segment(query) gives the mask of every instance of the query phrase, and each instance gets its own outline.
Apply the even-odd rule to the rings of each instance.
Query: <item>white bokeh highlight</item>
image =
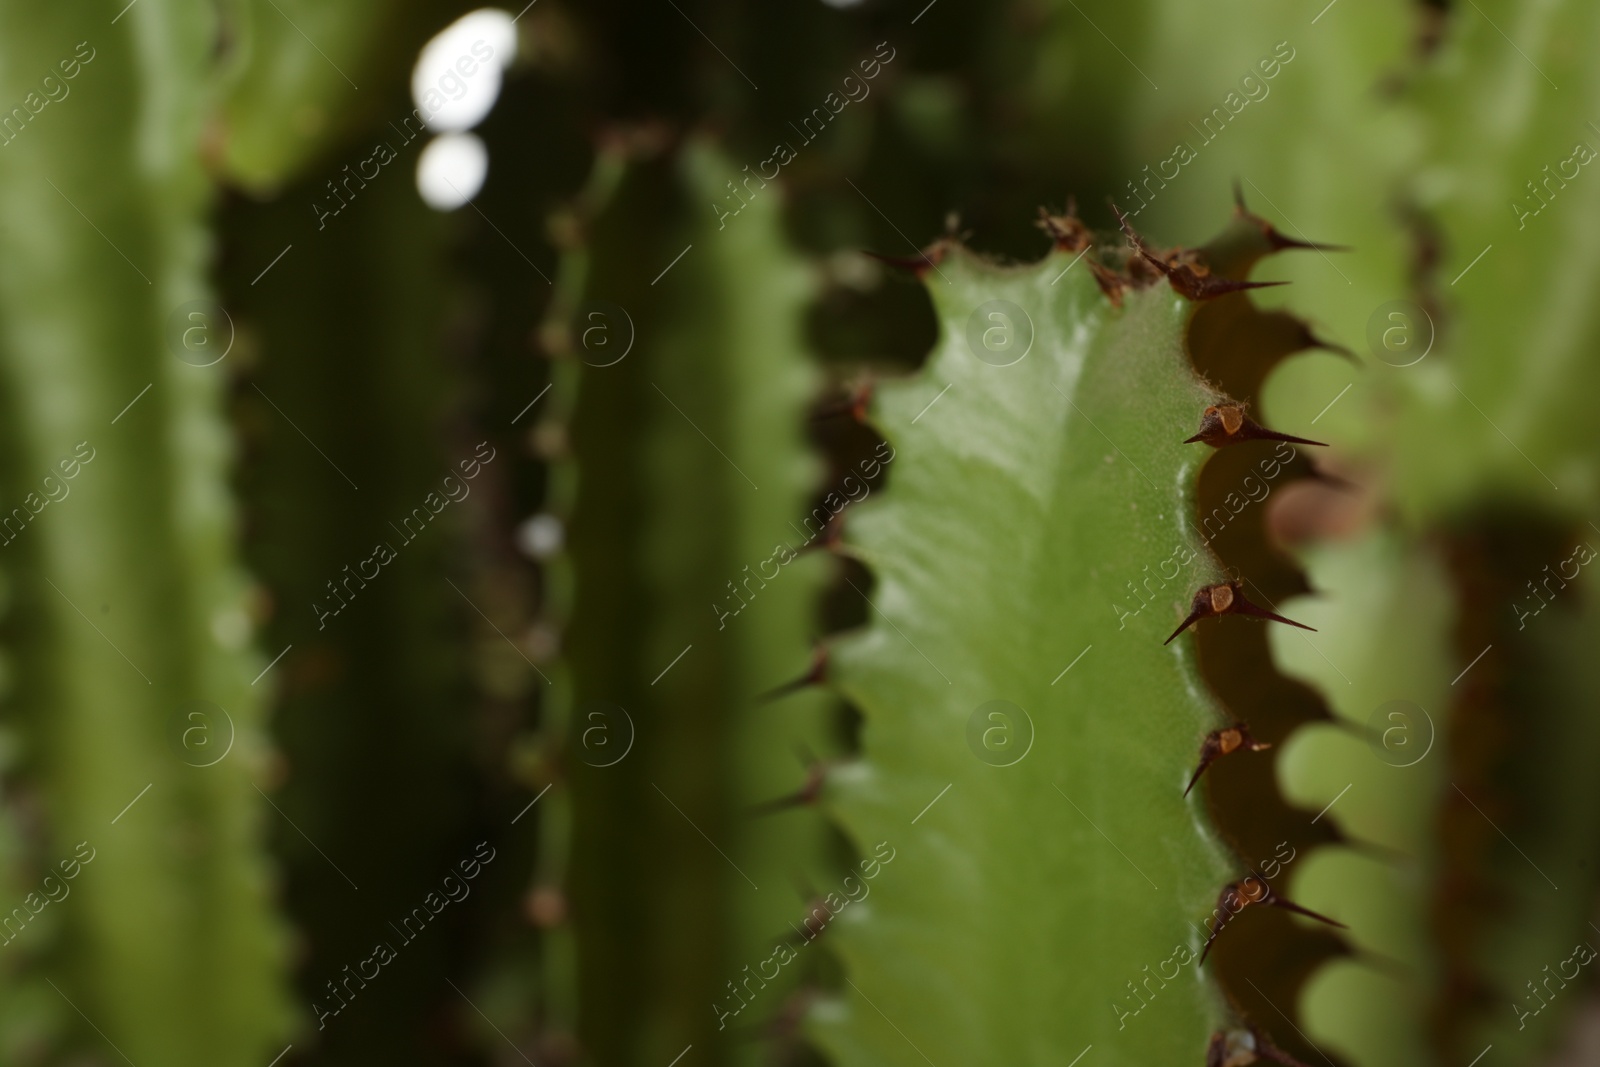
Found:
[[[490,113],[499,95],[504,71],[515,57],[517,42],[515,20],[504,10],[483,8],[461,17],[434,36],[422,50],[412,72],[411,87],[416,112],[428,128],[441,133],[424,147],[417,163],[417,188],[424,201],[435,210],[448,211],[461,207],[478,194],[486,178],[488,166],[487,149],[481,139],[467,132]]]
[[[561,519],[549,514],[539,514],[526,519],[516,528],[515,535],[516,544],[526,555],[538,561],[548,560],[559,552],[564,544],[565,532]]]
[[[473,133],[446,133],[435,138],[423,148],[417,164],[417,186],[422,199],[432,208],[439,211],[451,211],[467,203],[480,191],[487,176],[488,156],[484,142]]]
[[[512,17],[499,9],[481,9],[465,15],[435,35],[422,50],[412,73],[411,86],[414,104],[429,128],[440,132],[462,132],[482,122],[492,108],[500,92],[503,71],[515,57],[516,31]]]

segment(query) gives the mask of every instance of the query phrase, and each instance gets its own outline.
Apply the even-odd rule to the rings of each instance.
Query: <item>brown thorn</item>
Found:
[[[819,421],[844,415],[853,415],[854,404],[847,398],[842,401],[815,408],[809,418],[814,421]]]
[[[1069,197],[1065,215],[1053,215],[1042,206],[1038,209],[1039,217],[1035,224],[1050,237],[1057,249],[1075,253],[1092,246],[1094,242],[1092,232],[1077,216],[1075,198]]]
[[[1289,249],[1302,249],[1326,252],[1346,252],[1351,251],[1350,247],[1316,242],[1312,242],[1286,237],[1269,221],[1251,212],[1246,206],[1240,182],[1236,177],[1233,184],[1235,212],[1238,217],[1257,227],[1274,251]]]
[[[831,515],[821,530],[805,542],[799,549],[793,550],[797,556],[813,553],[822,553],[839,554],[843,543],[843,530],[846,508]]]
[[[1317,632],[1315,628],[1294,621],[1252,603],[1239,594],[1236,599],[1231,612],[1282,623],[1313,632]]]
[[[1203,442],[1214,448],[1251,440],[1268,440],[1322,447],[1328,447],[1325,443],[1269,430],[1247,417],[1244,404],[1226,403],[1209,406],[1203,411],[1199,432],[1187,439],[1183,443]]]
[[[813,411],[810,418],[815,421],[847,414],[857,422],[866,423],[866,411],[874,393],[876,382],[869,378],[846,393],[842,399],[818,408]]]
[[[1205,1067],[1248,1067],[1266,1058],[1288,1067],[1308,1067],[1276,1046],[1258,1027],[1246,1023],[1244,1028],[1214,1032],[1208,1044]]]
[[[844,544],[843,530],[846,508],[832,514],[822,529],[798,549],[794,550],[797,556],[812,553],[826,553],[839,555]]]
[[[1225,886],[1219,895],[1216,910],[1222,912],[1225,917],[1214,929],[1204,945],[1200,959],[1202,964],[1223,929],[1228,926],[1239,913],[1249,906],[1260,905],[1275,907],[1303,915],[1339,928],[1347,928],[1344,924],[1298,905],[1280,896],[1261,876],[1253,874]],[[1256,887],[1250,887],[1253,880]]]
[[[1287,282],[1256,282],[1227,279],[1211,273],[1193,254],[1178,250],[1167,261],[1155,255],[1131,226],[1126,217],[1113,201],[1111,205],[1121,228],[1132,246],[1142,258],[1166,276],[1172,289],[1193,300],[1207,300],[1235,292],[1287,284]]]
[[[1187,796],[1204,772],[1218,759],[1242,748],[1248,751],[1259,751],[1271,748],[1271,744],[1258,741],[1252,737],[1246,725],[1241,722],[1237,722],[1229,727],[1212,731],[1202,740],[1200,762],[1182,795]]]
[[[1112,199],[1110,205],[1122,231],[1129,241],[1129,245],[1145,259],[1164,273],[1169,273],[1169,268],[1163,261],[1150,252],[1144,241],[1132,227],[1126,216]]]
[[[1328,447],[1327,443],[1270,430],[1248,420],[1240,435],[1240,440],[1270,440],[1319,447]]]
[[[1200,606],[1200,598],[1207,591],[1203,589],[1200,593],[1196,594],[1194,605],[1190,613],[1163,644],[1167,645],[1192,624],[1212,613]]]
[[[1318,242],[1306,241],[1286,236],[1267,220],[1246,212],[1244,217],[1260,228],[1264,238],[1275,252],[1289,249],[1310,250],[1322,252],[1348,252],[1352,250],[1347,246]]]
[[[1246,905],[1240,904],[1238,908],[1228,912],[1228,918],[1217,924],[1203,946],[1197,966],[1203,966],[1211,948],[1224,928],[1231,922],[1234,915]],[[1229,900],[1229,894],[1233,892],[1233,886],[1227,886],[1224,890],[1218,906],[1222,908],[1222,900]]]
[[[1230,1067],[1228,1049],[1228,1035],[1222,1031],[1215,1031],[1208,1042],[1205,1060],[1206,1067]]]
[[[1342,929],[1348,929],[1348,925],[1294,903],[1279,895],[1269,887],[1267,887],[1265,899],[1258,902],[1308,917],[1334,927]]]
[[[1277,250],[1290,249],[1312,250],[1322,252],[1352,252],[1352,247],[1322,242],[1313,242],[1287,237],[1275,228],[1268,224],[1266,235],[1267,239]]]
[[[910,271],[920,278],[926,270],[937,267],[943,256],[943,244],[937,244],[928,252],[920,253],[915,257],[895,257],[863,249],[864,254],[889,266],[899,269]]]
[[[1189,268],[1183,268],[1168,275],[1174,289],[1184,295],[1197,300],[1208,300],[1235,292],[1286,285],[1288,281],[1270,281],[1260,282],[1232,280],[1208,274],[1199,276]]]
[[[793,793],[751,806],[747,812],[752,816],[761,816],[773,814],[792,808],[813,805],[819,799],[826,774],[826,767],[821,761],[813,757],[807,767],[806,777],[800,788]]]
[[[825,680],[829,653],[827,645],[818,645],[813,654],[811,665],[803,675],[757,695],[755,701],[757,705],[769,703],[811,685],[819,684]]]
[[[812,903],[806,912],[798,927],[790,924],[798,941],[788,935],[784,935],[782,942],[804,944],[813,941],[822,936],[831,925],[833,913],[829,911],[823,898],[813,895],[811,899]],[[819,922],[812,922],[819,910],[827,917]],[[811,936],[807,937],[805,932],[809,932]]]
[[[888,266],[909,271],[920,276],[921,271],[926,268],[928,262],[925,257],[912,258],[891,256],[864,249],[863,254]]]
[[[1123,292],[1127,286],[1127,281],[1113,271],[1090,259],[1087,264],[1095,280],[1102,291],[1115,306],[1120,307],[1122,303]]]
[[[867,409],[874,395],[876,384],[875,379],[868,379],[858,386],[853,395],[851,412],[856,421],[865,424],[867,420]]]
[[[831,517],[824,529],[823,548],[830,553],[838,553],[843,543],[843,531],[845,508]]]
[[[1356,366],[1364,370],[1365,366],[1352,350],[1336,342],[1330,341],[1321,337],[1307,324],[1301,323],[1303,347],[1320,349],[1341,356]]]
[[[1250,602],[1242,592],[1242,582],[1230,581],[1205,586],[1196,592],[1192,602],[1190,613],[1164,643],[1168,644],[1186,629],[1201,619],[1229,614],[1242,614],[1284,623],[1314,632],[1315,628],[1294,621],[1266,610]]]

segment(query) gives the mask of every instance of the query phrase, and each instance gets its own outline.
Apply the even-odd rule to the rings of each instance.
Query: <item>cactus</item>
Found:
[[[264,772],[260,692],[250,684],[267,663],[251,646],[251,599],[233,545],[235,521],[226,481],[232,450],[220,406],[226,381],[215,367],[197,366],[193,342],[219,343],[205,276],[207,183],[197,148],[212,95],[209,47],[216,21],[207,4],[175,2],[134,6],[103,3],[9,13],[3,35],[4,98],[41,106],[0,151],[0,237],[8,266],[0,274],[0,382],[5,404],[8,582],[27,623],[13,630],[26,650],[6,712],[17,756],[8,773],[8,795],[37,798],[23,863],[27,911],[59,881],[67,863],[85,859],[67,893],[9,939],[7,1059],[30,1062],[52,1047],[68,1058],[241,1067],[267,1062],[286,1043],[283,924],[269,912],[268,870],[258,845],[263,804],[251,783]]]
[[[759,706],[758,695],[806,671],[811,654],[806,613],[819,585],[821,560],[798,552],[821,524],[800,525],[816,472],[802,445],[803,417],[815,383],[799,344],[801,312],[814,286],[807,266],[782,248],[776,194],[758,198],[722,227],[711,207],[738,171],[705,143],[657,154],[619,142],[600,153],[561,271],[545,334],[557,382],[536,434],[553,448],[571,447],[555,469],[549,511],[565,525],[568,554],[553,565],[551,613],[563,626],[563,655],[545,746],[563,788],[544,801],[548,847],[540,881],[565,893],[571,928],[552,930],[549,1030],[574,1036],[593,1063],[666,1063],[689,1046],[722,1062],[754,1062],[762,1047],[753,1037],[788,1008],[785,997],[816,959],[750,980],[806,915],[806,888],[822,893],[832,881],[822,817],[803,805],[774,804],[804,787],[809,763],[832,754],[825,703],[818,693],[791,693]]]
[[[1212,1033],[1235,1020],[1198,966],[1224,885],[1272,857],[1229,858],[1197,798],[1184,795],[1209,733],[1228,724],[1200,678],[1188,638],[1162,645],[1201,589],[1228,589],[1189,615],[1245,609],[1247,597],[1225,578],[1194,522],[1195,480],[1207,450],[1183,441],[1222,398],[1195,374],[1185,350],[1194,297],[1237,289],[1192,254],[1125,257],[1112,239],[1094,251],[1077,220],[1050,222],[1060,247],[1030,267],[997,268],[957,245],[937,245],[921,274],[940,324],[940,342],[917,377],[878,388],[873,421],[898,452],[894,488],[850,522],[848,548],[875,572],[870,626],[831,645],[832,682],[864,715],[861,763],[830,778],[824,798],[859,849],[888,841],[899,857],[875,887],[873,905],[842,918],[834,940],[850,983],[814,1012],[814,1033],[838,1063],[915,1062],[919,1053],[972,1062],[1070,1061],[1093,1044],[1125,1063],[1202,1061]]]
[[[7,494],[39,518],[11,523],[12,594],[32,614],[11,722],[14,751],[8,791],[30,815],[9,827],[7,885],[34,920],[8,938],[11,1011],[2,1027],[6,1060],[30,1063],[50,1047],[74,1054],[200,1064],[261,1064],[282,1052],[292,1034],[284,978],[287,947],[282,921],[271,913],[262,813],[282,824],[256,791],[274,778],[261,733],[264,657],[251,642],[266,601],[236,563],[236,521],[226,483],[234,451],[221,410],[230,375],[250,347],[210,295],[206,217],[213,194],[204,165],[213,154],[240,179],[264,188],[329,142],[303,127],[307,108],[326,107],[326,89],[291,75],[306,62],[264,63],[310,47],[274,5],[236,5],[220,15],[189,3],[146,3],[7,17],[7,98],[27,101],[28,122],[7,128],[1,177],[9,258],[33,267],[8,273],[0,292],[8,445]],[[394,39],[347,18],[350,42],[370,60]],[[352,68],[374,73],[321,32],[333,23],[287,6]],[[221,141],[208,125],[226,110]],[[257,20],[278,19],[281,39]],[[389,64],[390,81],[408,67]]]
[[[1298,222],[1356,247],[1351,257],[1287,264],[1283,275],[1299,282],[1284,298],[1333,340],[1377,357],[1362,372],[1326,357],[1294,362],[1268,379],[1263,410],[1278,419],[1317,425],[1367,496],[1358,506],[1325,498],[1296,549],[1312,587],[1330,595],[1285,603],[1285,611],[1320,628],[1319,651],[1275,635],[1273,656],[1286,672],[1317,687],[1335,718],[1304,727],[1282,751],[1278,769],[1284,795],[1310,813],[1326,808],[1347,842],[1312,854],[1290,882],[1296,900],[1349,917],[1354,956],[1327,964],[1302,991],[1303,1028],[1320,1047],[1360,1065],[1469,1062],[1492,1046],[1500,1062],[1528,1062],[1554,1043],[1577,998],[1565,990],[1574,942],[1590,940],[1585,915],[1595,890],[1592,848],[1600,797],[1570,761],[1599,744],[1588,711],[1596,679],[1574,650],[1594,635],[1594,609],[1577,574],[1551,575],[1592,533],[1595,440],[1574,405],[1592,389],[1595,319],[1575,298],[1595,277],[1591,243],[1579,237],[1595,216],[1600,193],[1571,177],[1592,147],[1593,76],[1567,44],[1595,30],[1595,13],[1581,4],[1553,4],[1536,17],[1501,3],[1440,13],[1336,7],[1313,30],[1295,14],[1240,3],[1235,13],[1270,38],[1291,37],[1317,77],[1279,80],[1270,99],[1216,145],[1213,166],[1245,174]],[[1189,180],[1154,205],[1157,218],[1198,224],[1205,183]],[[1171,4],[1160,20],[1172,45],[1157,57],[1177,63],[1188,17]],[[1323,166],[1332,146],[1363,163],[1358,182]],[[1503,118],[1511,98],[1526,105],[1515,122]]]

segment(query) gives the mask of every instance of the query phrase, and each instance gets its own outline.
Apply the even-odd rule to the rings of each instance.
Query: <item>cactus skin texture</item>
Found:
[[[1249,2],[1230,5],[1230,17],[1295,43],[1300,56],[1203,156],[1216,178],[1239,174],[1311,234],[1355,247],[1349,256],[1289,260],[1273,275],[1300,283],[1261,302],[1291,301],[1326,337],[1362,354],[1363,369],[1327,356],[1294,361],[1265,383],[1263,410],[1279,422],[1316,425],[1336,461],[1364,486],[1357,505],[1321,499],[1322,522],[1302,523],[1296,554],[1319,596],[1283,604],[1286,613],[1320,628],[1319,655],[1299,639],[1274,633],[1274,660],[1323,694],[1335,722],[1304,727],[1280,753],[1282,792],[1307,813],[1324,809],[1347,840],[1311,855],[1289,883],[1296,900],[1322,910],[1341,908],[1358,955],[1327,964],[1300,994],[1302,1028],[1320,1048],[1360,1066],[1470,1062],[1493,1045],[1483,1063],[1531,1063],[1556,1041],[1581,996],[1556,974],[1579,942],[1595,943],[1587,919],[1596,884],[1600,799],[1582,761],[1599,747],[1591,711],[1598,677],[1584,649],[1595,641],[1592,576],[1545,578],[1583,542],[1600,545],[1592,526],[1600,478],[1589,399],[1595,393],[1600,322],[1589,295],[1600,278],[1600,186],[1575,159],[1574,145],[1600,146],[1591,122],[1600,102],[1600,78],[1573,43],[1600,33],[1600,11],[1581,3],[1363,7],[1336,5],[1312,27],[1301,12]],[[1200,224],[1208,183],[1199,171],[1163,192],[1151,211],[1172,226]],[[1184,70],[1182,5],[1166,5],[1163,46],[1149,60]],[[1389,700],[1407,700],[1427,713],[1382,714]],[[1399,343],[1374,349],[1371,320]],[[1382,305],[1409,300],[1396,319]]]
[[[34,6],[0,18],[0,83],[5,101],[19,101],[85,41],[70,94],[42,108],[0,154],[0,376],[6,440],[5,507],[54,490],[40,481],[84,441],[94,457],[4,550],[17,605],[28,613],[26,668],[4,714],[21,747],[16,790],[38,794],[40,826],[28,854],[30,889],[85,840],[95,856],[55,903],[8,945],[8,1062],[27,1062],[53,1047],[63,1060],[110,1062],[120,1052],[135,1062],[204,1067],[246,1067],[267,1062],[286,1042],[283,930],[268,907],[268,872],[260,846],[263,804],[250,783],[262,768],[260,691],[249,683],[267,663],[252,647],[246,580],[233,554],[234,513],[226,481],[232,452],[219,407],[226,382],[222,368],[185,364],[172,351],[168,317],[185,302],[207,298],[205,213],[210,197],[198,150],[206,109],[214,102],[209,56],[216,23],[211,4],[139,3],[113,24],[122,3]],[[169,744],[169,731],[186,701],[211,701],[227,711],[237,735],[227,756],[211,767],[189,766]]]
[[[1195,478],[1210,451],[1181,443],[1218,395],[1196,376],[1184,348],[1194,305],[1149,272],[1114,305],[1089,269],[1065,248],[1028,267],[999,268],[954,245],[923,276],[941,336],[921,373],[877,389],[872,422],[896,450],[893,488],[851,518],[846,547],[874,573],[869,627],[833,643],[832,682],[863,714],[861,761],[829,779],[824,801],[860,849],[887,840],[898,852],[864,909],[846,912],[829,935],[850,981],[813,1010],[810,1030],[837,1063],[1068,1062],[1090,1045],[1111,1063],[1201,1063],[1211,1034],[1231,1022],[1217,991],[1195,965],[1220,888],[1244,873],[1216,837],[1197,794],[1182,796],[1206,734],[1227,722],[1199,676],[1192,637],[1161,643],[1188,612],[1195,590],[1225,578],[1193,525]],[[980,359],[984,329],[1022,329],[1018,308],[1031,323],[1032,347],[1009,367]],[[1019,715],[994,719],[983,708],[1001,699],[1025,710],[1033,734]],[[1234,618],[1200,626],[1259,625]]]
[[[571,455],[553,468],[550,510],[567,524],[568,555],[551,563],[550,613],[565,624],[547,737],[565,785],[541,803],[547,846],[540,880],[564,888],[571,924],[549,931],[549,1030],[572,1027],[587,1063],[666,1064],[691,1044],[706,1063],[756,1063],[769,1054],[764,1028],[789,1007],[786,997],[822,959],[792,964],[733,1019],[719,1019],[715,1004],[736,1005],[729,983],[743,981],[805,915],[807,887],[825,892],[839,877],[826,848],[831,833],[817,809],[802,804],[758,816],[753,809],[802,789],[809,759],[832,754],[826,696],[812,689],[758,705],[758,695],[807,671],[813,634],[805,619],[818,594],[824,563],[812,553],[782,565],[775,579],[744,584],[780,543],[800,547],[797,527],[818,474],[803,442],[804,416],[816,384],[800,343],[801,315],[815,287],[808,266],[783,249],[777,190],[769,190],[720,230],[712,204],[738,169],[702,142],[661,153],[615,143],[601,151],[582,206],[581,241],[565,254],[545,335],[557,383],[536,438],[570,442]],[[626,709],[630,725],[599,701]],[[596,300],[613,305],[595,320]]]

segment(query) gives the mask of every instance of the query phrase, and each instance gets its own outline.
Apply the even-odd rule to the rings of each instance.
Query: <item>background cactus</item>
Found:
[[[814,285],[809,269],[781,244],[777,195],[758,198],[724,229],[700,205],[721,195],[726,161],[698,142],[667,151],[642,140],[601,154],[585,200],[576,244],[564,260],[544,336],[562,362],[539,431],[570,441],[571,454],[554,483],[552,516],[567,529],[571,560],[556,573],[565,656],[548,743],[563,780],[549,810],[569,813],[551,828],[566,854],[552,850],[546,880],[565,889],[575,953],[561,961],[576,983],[576,1035],[598,1062],[668,1060],[691,1045],[739,1058],[755,1057],[750,1034],[774,1016],[817,960],[807,958],[775,975],[762,966],[806,914],[808,897],[831,883],[827,830],[818,812],[778,802],[805,787],[808,764],[833,754],[826,702],[818,693],[786,693],[766,704],[760,696],[808,670],[812,639],[807,617],[821,574],[822,523],[804,514],[818,471],[803,447],[804,413],[815,383],[800,346],[801,314]],[[717,918],[702,925],[674,919],[700,909]]]
[[[1594,18],[1582,5],[1556,5],[1534,20],[1500,4],[1465,12],[1330,12],[1312,32],[1283,17],[1274,31],[1306,42],[1301,51],[1326,77],[1283,83],[1284,100],[1217,142],[1216,164],[1244,171],[1291,217],[1310,228],[1342,224],[1339,240],[1360,238],[1352,256],[1285,265],[1297,284],[1289,301],[1332,340],[1378,356],[1363,375],[1327,356],[1290,363],[1267,384],[1266,409],[1277,418],[1325,418],[1318,428],[1365,470],[1366,498],[1359,506],[1322,504],[1324,519],[1294,523],[1312,587],[1331,595],[1286,606],[1326,633],[1318,651],[1275,635],[1274,650],[1285,670],[1316,685],[1336,719],[1297,734],[1278,765],[1286,795],[1310,811],[1328,806],[1350,845],[1315,854],[1295,876],[1294,891],[1314,908],[1348,899],[1357,957],[1331,965],[1305,989],[1305,1029],[1326,1048],[1368,1063],[1465,1062],[1492,1047],[1509,1062],[1527,1062],[1554,1044],[1581,997],[1539,985],[1588,935],[1594,889],[1590,851],[1555,841],[1592,840],[1595,800],[1584,777],[1562,767],[1563,754],[1593,751],[1585,672],[1561,652],[1592,624],[1577,573],[1531,590],[1582,541],[1593,506],[1593,447],[1546,383],[1580,387],[1595,334],[1587,314],[1540,305],[1592,271],[1577,234],[1596,210],[1595,192],[1560,177],[1531,191],[1580,142],[1594,142],[1584,117],[1595,101],[1591,78],[1564,42]],[[1369,161],[1363,185],[1318,178],[1328,138]],[[1283,136],[1309,106],[1325,109],[1317,141]],[[1536,231],[1539,213],[1561,209],[1572,229]],[[1541,627],[1529,624],[1556,589],[1566,594]],[[1504,109],[1513,96],[1524,102],[1516,120]],[[1536,355],[1513,357],[1537,334]]]
[[[5,14],[1,84],[29,118],[7,142],[0,178],[6,264],[0,275],[0,369],[5,397],[8,578],[19,618],[12,629],[18,652],[8,715],[14,757],[10,773],[15,905],[30,913],[48,875],[75,856],[92,862],[10,942],[7,1058],[19,1063],[117,1056],[199,1065],[265,1062],[287,1043],[284,923],[272,913],[256,782],[264,772],[260,690],[250,684],[267,662],[253,651],[250,583],[237,564],[236,520],[225,477],[234,448],[221,408],[225,381],[185,339],[191,309],[207,324],[213,302],[206,270],[209,184],[195,147],[215,95],[207,45],[216,32],[215,13],[203,4],[144,5],[122,15],[109,3]]]

